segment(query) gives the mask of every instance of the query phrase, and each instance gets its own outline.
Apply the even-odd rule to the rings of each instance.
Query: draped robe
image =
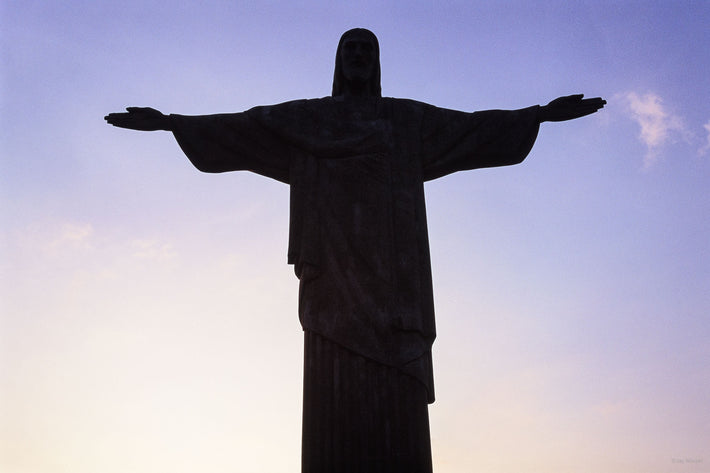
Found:
[[[528,154],[536,138],[539,126],[537,106],[513,111],[494,110],[469,113],[440,108],[412,100],[387,98],[345,99],[339,96],[256,107],[241,113],[198,116],[171,115],[172,130],[182,150],[197,168],[206,172],[248,170],[291,185],[290,229],[288,259],[300,280],[299,317],[304,330],[313,332],[359,355],[415,378],[426,387],[428,403],[434,400],[431,349],[436,333],[423,183],[457,171],[520,163]]]

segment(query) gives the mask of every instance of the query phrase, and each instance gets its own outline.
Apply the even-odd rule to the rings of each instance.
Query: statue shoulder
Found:
[[[393,106],[402,109],[407,109],[413,111],[423,111],[438,108],[433,105],[423,102],[412,99],[400,98],[388,97],[384,97],[383,100],[390,102]]]
[[[418,118],[420,119],[428,113],[438,108],[434,106],[420,101],[410,99],[389,97],[385,97],[381,99],[392,116],[406,117],[410,121]]]
[[[270,122],[297,121],[312,114],[325,106],[324,99],[299,99],[276,104],[256,106],[244,112],[249,118],[259,121]]]

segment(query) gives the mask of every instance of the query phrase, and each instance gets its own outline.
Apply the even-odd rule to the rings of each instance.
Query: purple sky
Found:
[[[127,106],[152,106],[168,113],[199,114],[239,111],[258,105],[329,94],[336,44],[343,31],[359,25],[373,30],[381,40],[383,95],[411,98],[454,109],[521,108],[577,92],[609,100],[603,112],[574,122],[544,125],[532,153],[522,165],[455,174],[426,185],[438,330],[434,351],[437,402],[430,408],[435,472],[708,473],[710,461],[710,125],[708,33],[710,3],[665,1],[491,2],[471,6],[469,2],[186,2],[4,2],[1,9],[0,214],[4,230],[0,250],[0,470],[6,473],[289,472],[299,467],[302,334],[296,314],[297,282],[287,262],[288,188],[248,172],[208,176],[193,169],[168,133],[137,133],[105,126],[102,116]]]

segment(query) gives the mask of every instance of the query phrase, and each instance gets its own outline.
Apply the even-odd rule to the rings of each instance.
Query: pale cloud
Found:
[[[660,96],[650,93],[639,95],[633,91],[617,96],[625,102],[627,112],[640,127],[639,139],[646,147],[647,151],[644,157],[643,168],[647,169],[651,167],[658,161],[661,149],[665,144],[675,141],[680,138],[688,142],[690,135],[682,118],[668,111]]]
[[[705,143],[698,151],[698,155],[703,156],[707,155],[710,150],[710,120],[705,124],[703,126],[706,132],[706,138]]]
[[[139,238],[113,235],[104,231],[99,231],[90,222],[40,222],[12,231],[7,241],[10,267],[15,275],[33,272],[47,276],[54,272],[60,272],[66,280],[79,274],[94,277],[110,274],[120,274],[126,277],[134,272],[140,274],[148,270],[156,271],[160,268],[170,272],[179,261],[179,255],[172,242],[154,238]]]
[[[92,237],[94,233],[94,229],[92,225],[88,223],[64,223],[58,229],[54,229],[49,235],[45,235],[50,242],[44,248],[50,251],[70,246],[73,247],[86,247],[90,245]],[[32,233],[36,236],[36,232]]]
[[[132,256],[137,259],[165,262],[176,260],[177,254],[174,248],[171,244],[155,240],[135,239],[130,242],[130,246],[132,250]]]
[[[94,230],[92,225],[88,223],[81,224],[67,223],[62,226],[61,231],[61,238],[66,240],[77,241],[81,241],[85,240],[92,235]]]

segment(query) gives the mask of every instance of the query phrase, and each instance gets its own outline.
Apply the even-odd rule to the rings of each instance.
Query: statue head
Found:
[[[345,32],[341,37],[337,50],[332,95],[337,96],[345,94],[347,90],[357,90],[364,95],[381,97],[379,46],[376,36],[368,29],[356,28]]]

